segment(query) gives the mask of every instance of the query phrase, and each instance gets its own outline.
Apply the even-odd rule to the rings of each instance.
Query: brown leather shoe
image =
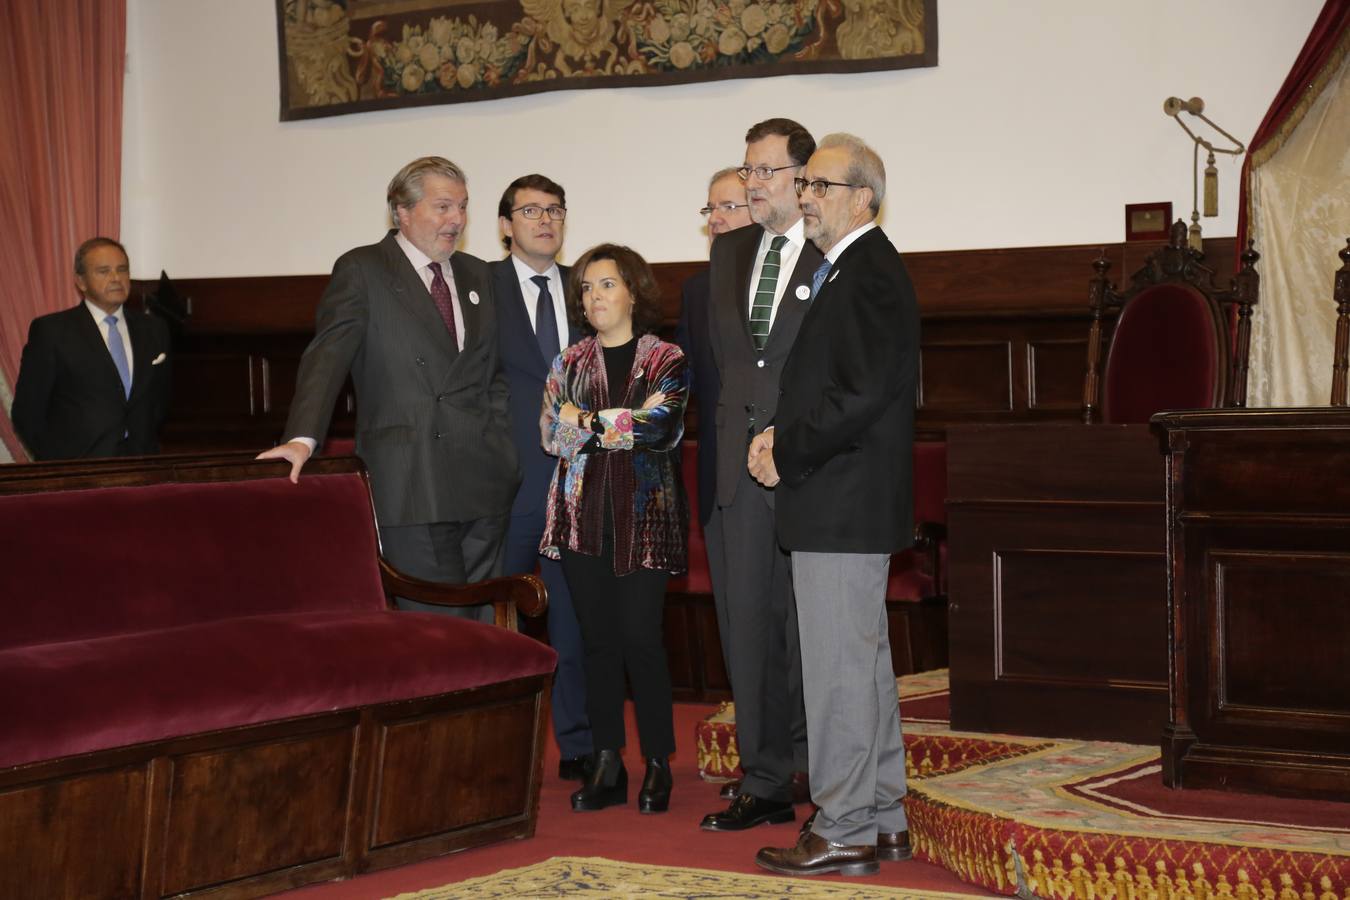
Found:
[[[734,800],[739,796],[742,783],[740,779],[726,782],[719,791],[719,797],[727,802]]]
[[[891,862],[898,862],[912,859],[912,851],[909,841],[908,830],[896,832],[879,833],[877,837],[876,856],[879,860]]]
[[[764,847],[756,854],[756,863],[762,868],[778,874],[794,876],[809,876],[836,873],[846,876],[860,876],[876,874],[879,870],[875,848],[869,845],[843,845],[834,843],[814,833],[808,833],[800,836],[796,846],[791,848]]]

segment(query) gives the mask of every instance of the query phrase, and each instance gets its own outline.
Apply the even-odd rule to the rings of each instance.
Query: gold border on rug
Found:
[[[937,0],[276,0],[280,77],[280,118],[284,121],[405,107],[487,100],[554,90],[662,85],[791,74],[866,72],[938,65]]]

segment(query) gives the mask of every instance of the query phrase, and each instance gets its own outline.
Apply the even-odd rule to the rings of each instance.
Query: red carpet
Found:
[[[679,753],[671,760],[676,781],[669,813],[645,817],[636,812],[635,799],[643,768],[630,706],[628,728],[632,742],[625,754],[630,776],[630,805],[592,813],[572,813],[567,799],[577,785],[556,779],[558,755],[552,745],[546,761],[538,827],[534,839],[499,844],[351,880],[308,887],[282,895],[307,900],[338,900],[342,898],[377,898],[434,887],[537,862],[556,856],[596,856],[621,861],[761,874],[753,861],[756,850],[768,844],[793,844],[798,825],[764,826],[743,833],[717,834],[700,831],[698,824],[704,814],[726,806],[717,796],[717,786],[702,781],[696,772],[693,739],[696,724],[714,710],[712,706],[676,705],[675,722]],[[956,876],[931,862],[884,863],[879,876],[840,880],[863,890],[868,884],[936,891],[979,893],[981,889],[962,883]]]

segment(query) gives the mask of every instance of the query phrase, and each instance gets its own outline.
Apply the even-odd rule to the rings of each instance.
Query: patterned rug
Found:
[[[952,732],[946,723],[946,670],[898,679],[911,791],[905,800],[916,857],[938,863],[968,883],[1010,896],[1104,900],[1350,900],[1350,803],[1287,800],[1215,791],[1170,791],[1161,786],[1158,748],[1128,744]],[[735,777],[734,707],[728,704],[697,729],[700,771],[708,781]]]
[[[532,865],[423,891],[401,894],[389,900],[511,900],[566,897],[603,898],[668,898],[674,900],[775,900],[782,897],[798,900],[939,900],[965,900],[983,895],[913,890],[732,873],[698,869],[624,863],[596,857],[585,858],[561,856]]]

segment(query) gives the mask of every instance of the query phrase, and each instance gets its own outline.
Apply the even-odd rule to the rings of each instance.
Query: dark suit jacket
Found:
[[[919,347],[919,322],[916,298],[904,264],[883,230],[875,227],[844,249],[810,307],[784,369],[774,440],[774,459],[781,481],[777,487],[776,521],[781,544],[789,550],[852,553],[892,553],[912,544],[912,448]]]
[[[717,505],[726,506],[733,502],[741,473],[746,469],[746,453],[751,435],[761,432],[774,421],[779,405],[780,376],[810,302],[799,297],[799,287],[810,288],[813,273],[823,258],[816,246],[806,241],[785,287],[764,350],[756,350],[749,329],[750,281],[763,228],[754,224],[717,236],[711,250],[709,323],[714,357],[722,381],[716,416],[718,436],[717,461]]]
[[[15,388],[11,417],[16,430],[36,460],[154,454],[159,451],[158,432],[168,412],[171,378],[170,341],[167,328],[161,320],[129,310],[123,318],[132,346],[132,390],[128,398],[98,325],[82,302],[74,308],[40,317],[32,321]]]
[[[697,398],[697,461],[699,517],[702,524],[706,525],[714,507],[716,484],[716,410],[720,394],[720,379],[713,356],[709,323],[710,272],[705,268],[689,278],[683,283],[681,312],[674,339],[684,352],[690,370],[691,394]]]
[[[514,264],[508,258],[489,263],[498,315],[498,348],[501,368],[510,391],[509,412],[511,433],[522,471],[522,481],[511,510],[513,516],[543,514],[550,482],[558,460],[543,451],[540,422],[545,384],[553,359],[545,359],[539,349]],[[582,339],[579,330],[565,319],[558,323],[564,348]],[[565,291],[569,267],[559,266]]]
[[[424,284],[390,231],[380,243],[351,250],[338,259],[316,312],[316,334],[303,355],[284,437],[325,438],[337,395],[350,371],[357,397],[356,451],[368,467],[380,526],[399,526],[442,522],[462,522],[508,513],[520,478],[507,418],[507,387],[498,367],[497,316],[486,262],[459,252],[449,260],[464,318],[465,349],[456,349]]]

